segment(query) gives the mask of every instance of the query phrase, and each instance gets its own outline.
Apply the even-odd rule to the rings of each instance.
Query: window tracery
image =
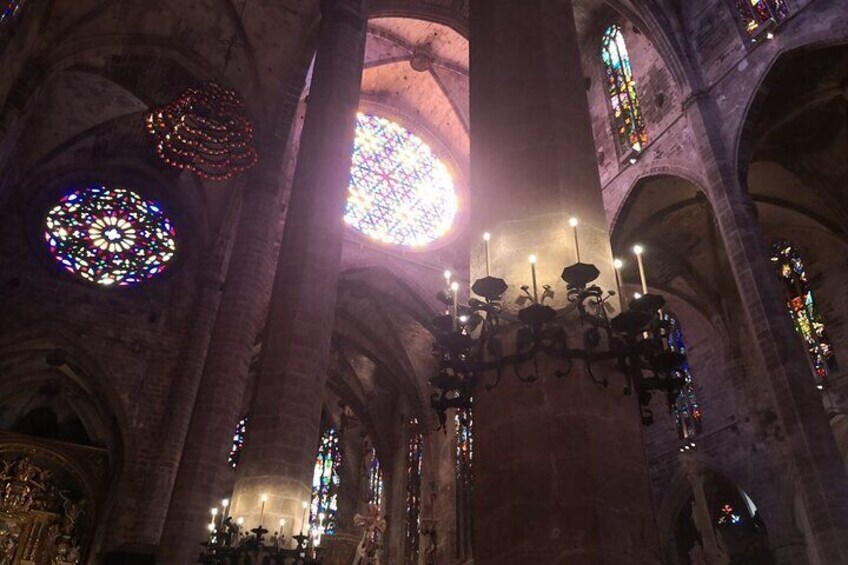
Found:
[[[44,236],[51,255],[65,270],[90,282],[105,286],[130,286],[161,274],[176,254],[176,235],[174,227],[162,205],[125,188],[91,185],[86,187],[70,190],[46,215]]]
[[[383,243],[412,247],[424,246],[444,236],[452,227],[457,211],[457,200],[455,186],[448,169],[423,140],[399,124],[378,116],[360,113],[357,117],[357,122],[348,199],[344,221],[353,228],[371,238]]]
[[[232,444],[228,460],[229,465],[234,469],[237,468],[245,443],[245,439],[249,417],[245,416],[239,420],[236,426],[233,437]]]
[[[775,266],[783,284],[784,294],[789,314],[793,321],[796,331],[806,348],[814,372],[817,388],[823,388],[830,372],[838,369],[836,357],[808,280],[803,260],[796,246],[790,241],[782,239],[773,242],[771,259]]]
[[[610,25],[603,35],[601,55],[605,68],[607,83],[607,92],[611,107],[614,133],[623,155],[642,152],[647,144],[648,138],[642,115],[637,89],[627,48],[621,27],[617,25]]]
[[[310,514],[310,531],[313,536],[317,534],[326,535],[333,535],[336,531],[336,515],[338,508],[338,493],[340,482],[339,468],[342,458],[339,434],[335,428],[331,427],[323,433],[319,447],[313,474],[311,507]]]
[[[683,385],[677,398],[672,408],[672,413],[679,438],[689,444],[702,432],[702,413],[695,393],[694,384],[687,359],[677,370],[677,377],[683,381]],[[687,351],[681,326],[677,318],[664,312],[663,316],[668,328],[667,343],[670,350],[685,355]]]
[[[456,423],[456,461],[455,465],[457,498],[457,545],[458,555],[463,558],[470,557],[472,545],[471,540],[473,524],[472,517],[473,469],[473,408],[458,409],[455,417]]]
[[[423,436],[418,429],[418,422],[416,418],[409,421],[409,434],[406,467],[406,528],[404,550],[404,565],[417,565],[420,547],[421,518],[420,514],[423,453]]]
[[[737,12],[741,20],[745,24],[745,29],[749,36],[753,37],[769,27],[775,26],[785,19],[789,14],[789,10],[788,6],[784,0],[736,0]]]

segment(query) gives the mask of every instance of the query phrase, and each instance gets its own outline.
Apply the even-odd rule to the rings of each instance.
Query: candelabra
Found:
[[[287,549],[286,537],[280,532],[276,532],[265,542],[265,536],[270,532],[261,525],[247,532],[243,531],[241,525],[228,517],[218,525],[211,522],[209,540],[201,544],[204,549],[198,558],[201,565],[245,565],[261,563],[267,565],[321,565],[321,549],[312,545],[310,537],[302,533],[293,537],[295,547]]]
[[[458,304],[458,286],[448,280],[448,289],[439,293],[439,299],[447,305],[447,313],[433,320],[435,331],[434,354],[439,363],[438,373],[429,381],[435,390],[431,397],[431,406],[438,414],[441,426],[445,426],[448,408],[470,408],[475,388],[485,373],[492,372],[495,379],[485,384],[485,390],[492,390],[501,382],[505,369],[511,366],[517,380],[531,384],[540,379],[538,357],[544,355],[560,359],[564,363],[552,373],[557,378],[565,378],[573,369],[575,362],[582,362],[589,377],[600,386],[608,387],[609,379],[596,377],[594,369],[597,363],[608,362],[623,376],[624,395],[637,394],[642,424],[649,425],[655,420],[649,406],[653,392],[665,391],[670,409],[685,383],[678,368],[686,361],[685,356],[671,347],[668,340],[669,324],[660,313],[666,301],[660,296],[645,293],[629,303],[627,310],[611,318],[612,306],[609,301],[617,292],[604,290],[594,283],[601,273],[594,265],[579,262],[578,254],[578,262],[564,269],[561,276],[567,285],[567,306],[558,310],[544,303],[555,297],[553,289],[545,284],[540,298],[538,290],[534,256],[530,257],[533,286],[521,286],[524,303],[530,303],[515,314],[505,311],[502,300],[509,286],[503,279],[487,276],[474,282],[471,289],[475,295],[465,304]],[[514,335],[514,351],[506,352],[504,335]],[[487,244],[487,274],[489,269],[488,237],[483,236]]]

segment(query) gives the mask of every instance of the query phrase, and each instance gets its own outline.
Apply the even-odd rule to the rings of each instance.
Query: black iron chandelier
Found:
[[[249,565],[253,564],[274,565],[321,565],[321,549],[312,543],[313,540],[302,532],[298,535],[293,536],[294,547],[287,547],[288,543],[284,535],[276,532],[266,541],[265,536],[270,532],[260,525],[248,532],[242,528],[242,524],[228,517],[219,525],[215,524],[213,514],[213,521],[210,525],[210,534],[208,540],[202,544],[203,549],[198,562],[203,565]]]
[[[447,271],[448,287],[437,296],[447,307],[447,313],[434,319],[435,337],[433,353],[439,362],[438,373],[429,381],[436,391],[431,395],[431,405],[438,415],[441,429],[445,427],[448,409],[469,409],[476,388],[483,374],[493,371],[495,379],[483,385],[488,392],[498,386],[506,370],[511,369],[518,381],[531,384],[541,378],[538,361],[540,354],[560,359],[564,362],[552,375],[558,379],[568,376],[577,361],[583,363],[587,374],[598,386],[609,387],[608,378],[597,379],[592,367],[599,362],[609,362],[623,375],[623,394],[637,394],[642,424],[649,425],[655,421],[650,404],[654,392],[665,392],[670,410],[685,383],[680,368],[686,360],[685,355],[673,349],[668,340],[670,325],[661,312],[666,302],[662,296],[651,294],[639,295],[629,303],[627,310],[612,318],[609,300],[617,291],[605,291],[594,283],[601,273],[594,265],[580,262],[578,253],[578,262],[565,268],[561,276],[567,285],[567,306],[558,310],[544,303],[555,295],[550,285],[543,285],[540,298],[536,281],[535,257],[531,256],[532,286],[521,286],[526,306],[514,314],[505,311],[502,300],[509,286],[503,279],[487,276],[474,282],[470,288],[475,295],[465,304],[458,304],[458,284],[450,284]],[[502,336],[515,331],[514,351],[506,352]]]

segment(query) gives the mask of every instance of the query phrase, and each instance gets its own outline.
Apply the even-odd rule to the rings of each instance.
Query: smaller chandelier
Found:
[[[253,145],[253,125],[244,115],[244,100],[237,92],[212,81],[207,81],[198,87],[188,89],[172,102],[149,113],[146,118],[147,130],[157,138],[157,153],[163,161],[177,168],[191,170],[204,179],[222,181],[252,167],[258,160],[258,154]]]

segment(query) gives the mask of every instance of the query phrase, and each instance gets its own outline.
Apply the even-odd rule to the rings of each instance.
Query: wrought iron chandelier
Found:
[[[642,294],[628,304],[628,309],[611,318],[609,300],[617,291],[605,291],[594,283],[601,273],[594,265],[580,262],[578,253],[578,262],[565,268],[561,276],[567,285],[567,306],[558,310],[544,303],[555,296],[550,285],[543,285],[540,298],[536,278],[535,257],[531,255],[532,285],[520,287],[528,304],[515,314],[505,311],[503,301],[508,285],[503,279],[487,276],[474,282],[470,288],[475,295],[465,304],[458,304],[458,284],[451,284],[437,296],[448,308],[448,313],[434,319],[435,337],[433,352],[439,363],[438,372],[430,381],[435,390],[431,397],[431,406],[438,414],[441,429],[445,427],[448,409],[470,409],[474,391],[484,373],[495,372],[494,380],[484,385],[487,391],[499,386],[505,370],[511,367],[518,381],[531,384],[541,378],[538,361],[540,354],[560,359],[564,364],[552,374],[557,378],[567,377],[577,362],[582,362],[589,377],[599,386],[608,387],[608,378],[595,378],[593,366],[600,362],[609,362],[623,377],[623,394],[636,394],[639,401],[641,421],[645,425],[653,424],[654,416],[649,404],[654,392],[665,392],[670,410],[685,383],[679,369],[686,360],[685,355],[672,349],[668,339],[669,323],[662,315],[665,298],[654,294]],[[506,352],[503,335],[515,331],[514,351]]]
[[[198,561],[201,565],[245,565],[254,564],[275,565],[321,565],[321,549],[313,544],[313,540],[303,533],[293,536],[295,547],[289,548],[284,534],[275,532],[266,543],[265,536],[270,532],[261,525],[247,532],[243,530],[240,524],[228,517],[222,521],[220,525],[215,525],[214,520],[210,525],[210,533],[208,541],[202,543],[203,549]]]

